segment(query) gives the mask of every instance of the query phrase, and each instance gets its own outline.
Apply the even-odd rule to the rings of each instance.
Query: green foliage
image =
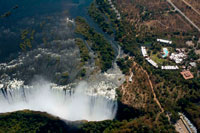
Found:
[[[97,24],[101,27],[103,31],[111,35],[112,33],[113,35],[113,31],[108,22],[107,22],[105,17],[104,16],[95,5],[93,2],[90,6],[89,10],[88,11],[89,14]]]
[[[152,50],[154,51],[152,52],[158,53],[156,52],[160,52],[162,47],[160,43],[153,43],[151,49]]]
[[[67,125],[66,124],[66,123],[62,121],[57,118],[47,114],[48,113],[36,112],[30,111],[24,110],[26,111],[20,111],[11,113],[1,114],[0,115],[0,132],[5,133],[3,132],[14,133],[14,132],[21,133],[31,133],[38,132],[44,133],[48,132],[49,133],[74,131]]]
[[[86,46],[83,40],[79,38],[76,38],[75,42],[77,46],[78,46],[80,50],[81,62],[85,63],[86,62],[90,59],[88,48]]]
[[[149,32],[142,35],[133,28],[135,27],[127,22],[122,13],[122,19],[119,21],[117,21],[110,8],[107,0],[96,0],[96,3],[99,10],[108,17],[115,32],[115,40],[118,41],[125,53],[135,57],[135,61],[143,67],[149,74],[153,83],[155,82],[154,86],[161,86],[155,91],[161,104],[165,109],[165,111],[169,111],[172,115],[171,114],[171,119],[174,123],[178,119],[177,112],[182,111],[188,112],[188,115],[192,121],[192,122],[196,123],[196,126],[200,125],[199,120],[195,118],[200,118],[197,111],[200,99],[199,100],[200,92],[200,78],[196,77],[191,80],[185,80],[180,74],[180,70],[174,71],[165,71],[153,68],[148,64],[146,62],[142,56],[140,50],[140,46],[145,44],[145,42],[152,42],[156,39],[156,35],[149,33]],[[148,19],[152,15],[150,11],[146,10],[143,6],[137,5],[140,10],[140,13],[143,20]],[[129,69],[126,63],[126,59],[120,59],[116,62],[124,73],[128,73]],[[191,103],[189,104],[193,107],[187,107],[185,108],[181,105],[176,103],[178,98],[183,97],[182,93],[183,94],[188,97],[185,104]],[[192,49],[189,54],[189,59],[195,60],[199,58]],[[161,44],[156,44],[152,46],[155,53],[161,50]],[[166,122],[165,117],[160,121]],[[175,35],[178,35],[182,33],[176,32]],[[166,126],[164,131],[162,132],[166,132],[167,126]],[[176,47],[176,44],[171,47]],[[181,96],[179,93],[177,92],[181,92]],[[157,132],[161,132],[158,129]],[[187,34],[186,32],[183,36]],[[198,68],[200,67],[198,64]],[[164,128],[160,126],[162,129]]]
[[[77,17],[76,20],[77,27],[76,28],[76,33],[80,34],[87,40],[91,42],[91,49],[97,53],[100,60],[101,67],[100,65],[100,67],[103,72],[108,70],[108,69],[112,67],[112,63],[115,57],[114,51],[112,47],[104,38],[104,36],[98,33],[92,28],[89,26],[85,20],[86,19],[80,18],[82,17]]]
[[[90,122],[86,123],[80,127],[82,131],[82,132],[91,133],[134,133],[147,133],[162,132],[166,132],[175,133],[175,131],[174,127],[167,124],[161,122],[159,126],[153,125],[153,123],[148,123],[149,120],[144,117],[143,117],[136,119],[127,121],[127,120],[120,121],[116,120],[112,121],[109,120],[100,122]],[[165,117],[165,120],[167,123],[166,119]]]
[[[20,43],[20,48],[25,51],[27,50],[28,47],[29,49],[32,48],[32,44],[31,44],[34,39],[35,31],[36,30],[32,30],[29,34],[29,30],[27,29],[26,29],[22,31],[21,34],[21,40],[24,41]]]
[[[120,101],[118,101],[118,109],[115,119],[120,120],[118,121],[126,120],[130,120],[136,118],[138,118],[144,115],[145,111],[144,113],[144,110],[140,109],[136,109],[127,105],[124,104]]]
[[[62,78],[68,78],[69,76],[68,72],[64,72],[63,74],[62,72]]]
[[[198,131],[200,131],[200,106],[198,104],[200,103],[200,99],[198,97],[194,99],[192,99],[192,98],[188,96],[188,97],[183,98],[179,99],[178,103],[181,107],[184,113],[192,122],[197,128]],[[195,102],[194,101],[198,103],[193,103],[191,102]]]
[[[124,74],[129,74],[129,70],[132,64],[132,61],[127,59],[122,58],[117,60],[117,64],[123,73]]]
[[[0,18],[5,18],[11,16],[13,10],[15,10],[20,6],[16,5],[11,9],[11,10],[4,13],[5,14],[0,15]]]
[[[68,83],[69,77],[69,73],[67,72],[63,72],[63,73],[58,75],[57,79],[59,79],[59,81],[58,82],[63,85],[66,85]]]
[[[190,51],[188,55],[188,58],[194,60],[200,59],[198,58],[200,57],[196,54],[194,49]]]
[[[83,77],[86,75],[86,69],[84,67],[80,72],[80,76]]]

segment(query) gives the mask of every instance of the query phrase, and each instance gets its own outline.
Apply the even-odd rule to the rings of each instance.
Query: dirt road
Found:
[[[200,12],[197,10],[190,4],[186,1],[185,0],[181,0],[188,6],[192,8],[191,9],[197,13],[199,16],[200,14]]]
[[[192,21],[179,9],[176,5],[175,6],[171,0],[167,0],[168,3],[177,11],[188,21],[192,26],[193,24],[193,28],[194,26],[200,33],[200,28]]]

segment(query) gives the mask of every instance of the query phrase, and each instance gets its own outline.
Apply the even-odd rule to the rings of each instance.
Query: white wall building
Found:
[[[157,39],[157,41],[163,43],[172,44],[172,41],[161,39]]]
[[[189,64],[193,67],[196,67],[198,65],[194,62],[190,62]]]
[[[161,69],[166,70],[176,70],[180,68],[177,66],[161,66]]]
[[[142,55],[145,57],[149,56],[147,55],[147,51],[145,47],[143,45],[141,48]]]
[[[148,58],[145,59],[152,65],[157,68],[158,68],[158,67],[157,63],[153,61],[153,60],[148,57]]]
[[[184,58],[185,60],[187,56],[183,53],[177,53],[179,54],[173,53],[172,53],[170,57],[171,60],[173,60],[178,64],[182,62]]]

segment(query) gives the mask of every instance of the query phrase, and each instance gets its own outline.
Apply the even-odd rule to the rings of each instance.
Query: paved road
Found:
[[[200,32],[200,28],[186,16],[177,6],[176,8],[176,4],[175,6],[171,1],[172,0],[167,0],[167,1],[170,5],[174,7],[174,9],[180,13],[188,22],[192,25]]]

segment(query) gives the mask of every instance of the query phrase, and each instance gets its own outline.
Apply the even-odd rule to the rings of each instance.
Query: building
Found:
[[[146,48],[143,46],[142,45],[141,50],[142,54],[144,57],[148,57]]]
[[[148,58],[145,59],[152,65],[157,68],[158,68],[158,67],[157,63],[153,61],[153,60],[148,57]]]
[[[182,62],[184,58],[185,60],[187,56],[183,53],[177,53],[179,54],[173,53],[170,55],[170,59],[173,60],[178,64]]]
[[[197,66],[195,62],[191,62],[189,63],[192,67],[196,67]]]
[[[161,69],[166,70],[176,70],[180,68],[177,66],[161,66]]]
[[[187,70],[183,71],[182,70],[181,75],[185,78],[183,79],[187,79],[186,80],[194,78],[193,74],[189,71],[185,71]]]
[[[158,42],[169,44],[172,44],[172,41],[161,39],[157,39],[157,43]]]

